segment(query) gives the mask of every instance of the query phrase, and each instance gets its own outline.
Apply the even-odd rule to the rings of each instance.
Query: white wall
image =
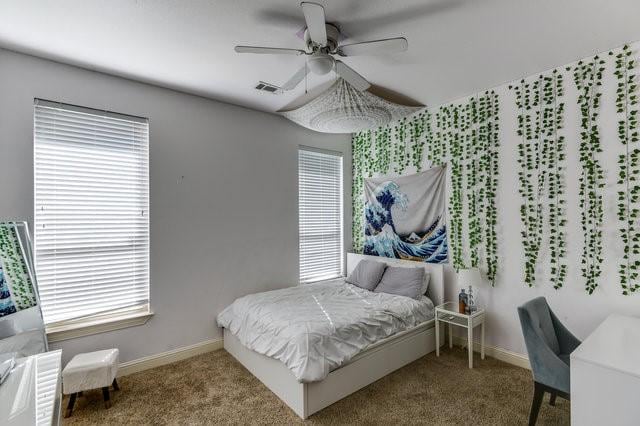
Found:
[[[350,200],[351,176],[349,135],[326,135],[306,130],[278,116],[264,113],[7,51],[0,51],[0,219],[26,219],[33,225],[33,98],[40,98],[147,117],[150,122],[151,305],[155,314],[146,325],[60,342],[52,346],[62,348],[65,361],[78,352],[118,346],[122,362],[222,336],[214,323],[217,313],[240,295],[296,284],[298,275],[297,148],[301,144],[344,152],[345,200]],[[345,202],[345,223],[346,247],[350,246],[350,202]]]
[[[613,58],[606,55],[601,55],[607,62],[603,80],[600,119],[601,144],[603,149],[602,160],[606,180],[603,243],[604,260],[599,288],[590,296],[586,293],[580,267],[583,238],[581,229],[578,193],[580,165],[578,161],[580,114],[572,72],[566,72],[564,64],[557,64],[564,77],[565,87],[565,119],[563,133],[566,138],[567,159],[565,172],[567,212],[567,278],[563,288],[554,290],[548,279],[548,248],[542,248],[537,275],[538,281],[532,289],[523,283],[523,250],[520,232],[522,228],[519,209],[522,202],[518,190],[517,144],[521,142],[517,134],[517,112],[514,94],[506,84],[494,88],[499,97],[500,107],[500,121],[499,180],[497,197],[498,217],[498,245],[499,267],[495,288],[486,283],[476,287],[478,303],[487,310],[487,344],[519,353],[526,353],[516,308],[523,303],[537,296],[545,296],[553,310],[580,339],[585,339],[611,312],[640,316],[640,294],[623,297],[617,269],[623,254],[616,213],[617,195],[617,156],[625,150],[617,137],[617,118],[615,110],[616,79],[613,75]],[[456,300],[459,291],[455,271],[448,264],[445,269],[446,295],[449,300]],[[432,115],[432,127],[435,132],[435,116],[438,106],[429,109]],[[635,55],[639,57],[640,43],[633,43]],[[427,158],[429,146],[425,145],[424,157]],[[470,99],[466,97],[454,102],[461,103]],[[413,168],[404,174],[414,173]]]
[[[565,81],[565,124],[563,132],[566,138],[566,150],[567,158],[565,175],[567,212],[567,278],[563,288],[555,291],[547,279],[548,267],[539,267],[537,273],[538,281],[533,289],[525,286],[522,279],[524,258],[520,232],[522,228],[519,209],[521,204],[518,188],[517,144],[521,141],[517,134],[517,113],[514,94],[505,84],[495,89],[500,98],[500,177],[497,197],[498,213],[498,238],[499,262],[498,279],[494,289],[487,284],[480,287],[480,303],[485,305],[488,311],[487,334],[489,344],[521,353],[526,353],[516,309],[521,304],[534,297],[545,296],[556,314],[578,338],[585,339],[611,312],[640,316],[640,294],[623,297],[617,270],[623,251],[619,233],[616,213],[617,193],[617,156],[622,153],[624,147],[617,138],[617,119],[615,109],[615,79],[613,75],[613,62],[611,57],[601,55],[607,62],[603,80],[600,119],[601,144],[604,151],[601,158],[605,174],[603,252],[604,256],[600,285],[591,296],[586,293],[580,269],[580,263],[583,245],[578,194],[580,168],[578,158],[580,122],[581,117],[572,73],[565,71],[565,66],[558,64]],[[548,265],[548,252],[543,245],[539,262]]]

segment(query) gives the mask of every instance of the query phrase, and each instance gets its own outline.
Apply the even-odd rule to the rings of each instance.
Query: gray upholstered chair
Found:
[[[534,393],[529,420],[529,425],[535,425],[542,400],[546,391],[550,393],[550,404],[555,405],[556,395],[569,400],[570,396],[570,380],[569,355],[581,342],[566,329],[549,307],[544,297],[538,297],[517,308],[534,380]]]

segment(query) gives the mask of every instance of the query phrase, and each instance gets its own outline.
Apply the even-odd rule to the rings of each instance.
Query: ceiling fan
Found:
[[[323,6],[309,2],[302,2],[301,6],[306,22],[306,28],[304,32],[305,50],[298,49],[251,46],[236,46],[235,51],[239,53],[308,55],[306,64],[291,77],[281,88],[285,91],[294,89],[307,75],[309,71],[319,75],[327,74],[332,70],[358,90],[365,91],[370,87],[370,83],[358,73],[339,59],[334,58],[335,55],[342,57],[394,53],[406,51],[408,47],[408,42],[404,37],[400,37],[343,45],[339,45],[340,31],[337,26],[326,22]]]

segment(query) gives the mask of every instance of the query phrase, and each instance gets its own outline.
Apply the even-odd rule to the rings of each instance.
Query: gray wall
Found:
[[[33,98],[40,98],[147,117],[150,122],[151,305],[155,314],[145,325],[61,342],[52,346],[62,348],[65,361],[78,352],[114,347],[120,348],[122,362],[219,337],[221,333],[214,323],[217,313],[239,296],[294,284],[298,275],[297,172],[297,149],[300,144],[344,152],[345,206],[345,247],[350,247],[350,192],[351,172],[349,135],[325,135],[306,130],[280,117],[21,54],[0,49],[0,219],[26,219],[33,225]]]

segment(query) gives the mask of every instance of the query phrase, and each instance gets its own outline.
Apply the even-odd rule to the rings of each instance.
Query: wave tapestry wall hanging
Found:
[[[448,247],[446,229],[446,216],[445,193],[446,171],[445,167],[435,167],[421,173],[393,178],[370,178],[364,180],[365,206],[365,229],[364,254],[434,263],[448,263]]]

